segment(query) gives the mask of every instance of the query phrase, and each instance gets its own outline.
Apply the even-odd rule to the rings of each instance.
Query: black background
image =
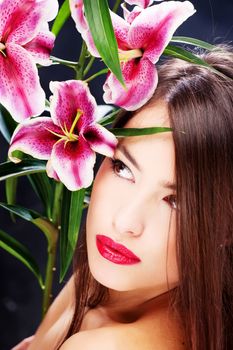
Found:
[[[0,350],[8,350],[20,340],[34,333],[37,326],[40,321],[41,313],[41,291],[35,278],[29,270],[20,262],[1,249],[0,256]],[[229,42],[233,40],[232,20],[233,16],[233,0],[199,0],[193,2],[197,12],[196,14],[186,21],[176,33],[176,35],[192,36],[212,43]],[[45,268],[46,256],[46,242],[42,233],[31,224],[20,219],[14,225],[6,211],[0,208],[0,228],[13,236],[28,247],[38,262],[42,272]],[[56,41],[53,55],[62,58],[70,60],[77,60],[80,50],[81,39],[75,28],[73,21],[70,19],[62,30]],[[48,87],[49,81],[54,80],[64,80],[73,78],[73,70],[59,66],[40,68],[41,83],[48,96],[50,95]],[[31,190],[27,178],[20,178],[17,196],[17,204],[40,211],[43,210],[35,194]],[[90,86],[93,94],[96,98],[98,103],[102,103],[102,85],[104,81],[104,77],[93,81]],[[8,145],[0,134],[0,161],[2,162],[6,160]],[[56,273],[53,294],[56,295],[63,285],[59,285]],[[0,183],[0,201],[5,201],[4,187],[4,183]],[[110,8],[115,1],[109,1]],[[93,71],[99,68],[99,64],[94,67]]]

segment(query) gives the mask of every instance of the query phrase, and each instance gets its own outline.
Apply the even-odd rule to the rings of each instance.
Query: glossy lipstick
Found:
[[[121,244],[115,242],[110,238],[106,236],[102,235],[96,235],[96,243],[99,253],[106,259],[116,264],[126,265],[130,265],[138,263],[141,261],[136,255]]]

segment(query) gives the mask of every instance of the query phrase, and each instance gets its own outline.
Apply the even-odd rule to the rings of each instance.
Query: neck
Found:
[[[109,296],[108,300],[100,305],[100,307],[105,314],[110,320],[125,323],[136,321],[137,319],[161,312],[165,312],[169,309],[170,301],[171,291],[166,292],[156,296],[144,298],[145,293],[138,293],[138,291],[123,292],[119,292],[114,290],[109,290]]]

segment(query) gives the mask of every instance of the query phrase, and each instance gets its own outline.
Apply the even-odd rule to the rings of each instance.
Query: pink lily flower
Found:
[[[136,110],[147,102],[152,96],[156,88],[158,81],[157,71],[155,65],[159,59],[172,37],[177,28],[192,15],[196,12],[191,2],[187,1],[182,2],[178,1],[166,1],[146,8],[135,7],[130,14],[126,9],[124,13],[126,20],[114,13],[111,13],[111,17],[115,34],[118,44],[118,49],[122,72],[125,81],[126,89],[122,86],[113,74],[110,71],[103,88],[104,92],[103,98],[106,103],[117,105],[128,110]],[[74,17],[78,29],[83,36],[82,26],[78,22],[78,16]],[[93,44],[89,45],[89,38],[86,42],[90,52],[93,52],[93,56],[99,57],[93,51]],[[85,30],[85,37],[87,37],[88,28],[86,23]],[[79,16],[84,16],[84,13],[79,12]],[[73,3],[81,0],[70,0]],[[143,1],[139,1],[141,6]],[[83,7],[78,10],[83,11]]]
[[[19,150],[36,158],[44,160],[48,160],[46,169],[48,176],[61,181],[70,191],[74,191],[84,187],[85,188],[91,185],[93,178],[93,167],[95,163],[96,156],[95,151],[106,156],[113,156],[114,151],[117,144],[117,139],[111,132],[95,122],[97,118],[97,104],[86,83],[82,81],[72,80],[63,82],[50,82],[50,89],[53,93],[50,99],[51,117],[38,117],[27,120],[18,125],[12,137],[8,155],[11,160],[16,163],[21,160],[15,158],[13,152]]]
[[[133,17],[129,17],[130,23],[116,15],[112,13],[112,19],[118,44],[122,71],[127,90],[123,87],[112,73],[109,74],[104,85],[104,102],[117,105],[128,110],[133,110],[137,109],[146,103],[152,96],[156,88],[158,81],[157,71],[155,65],[159,59],[172,37],[176,29],[189,17],[195,13],[193,5],[188,1],[182,2],[176,1],[165,2],[149,7],[139,12]]]
[[[45,94],[40,84],[36,63],[43,65],[47,65],[51,64],[49,57],[54,44],[55,36],[49,31],[48,22],[56,16],[58,9],[58,4],[57,0],[1,0],[0,5],[0,74],[1,78],[0,91],[0,101],[8,110],[14,119],[18,122],[35,115],[39,115],[43,112],[45,105]]]

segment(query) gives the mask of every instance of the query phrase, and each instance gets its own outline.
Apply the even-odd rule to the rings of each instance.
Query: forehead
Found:
[[[175,178],[175,157],[174,144],[172,134],[172,132],[165,132],[156,134],[141,136],[127,137],[120,139],[117,149],[125,154],[125,148],[134,157],[143,173],[148,179],[169,182],[174,182]],[[168,114],[166,105],[163,103],[157,103],[152,106],[144,108],[139,112],[138,112],[129,120],[125,126],[127,128],[162,127],[170,127]]]
[[[170,127],[170,122],[168,113],[168,109],[166,103],[162,101],[157,101],[157,102],[143,108],[139,111],[135,113],[133,117],[129,120],[125,126],[126,127],[136,127],[140,128],[153,127],[159,126],[160,127]]]

